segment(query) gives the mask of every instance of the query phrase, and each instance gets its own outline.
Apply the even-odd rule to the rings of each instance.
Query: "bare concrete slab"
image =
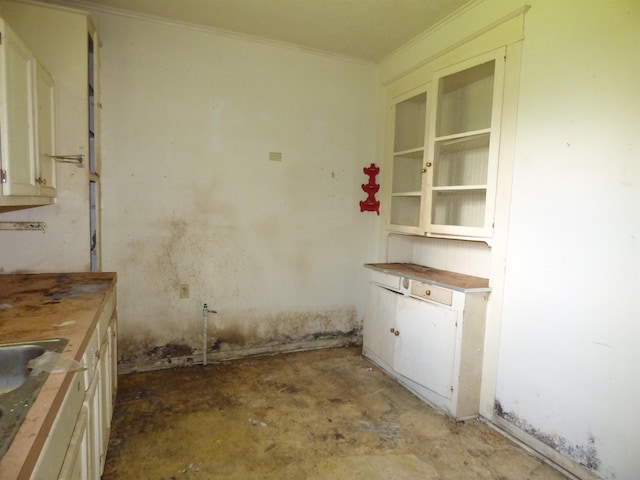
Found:
[[[525,479],[534,480],[566,478],[484,424],[475,420],[461,424],[430,408],[362,356],[359,347],[344,347],[237,360],[223,363],[125,375],[121,377],[109,450],[103,480],[128,479],[336,479]]]

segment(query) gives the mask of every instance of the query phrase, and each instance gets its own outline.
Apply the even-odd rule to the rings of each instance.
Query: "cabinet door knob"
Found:
[[[393,329],[392,327],[390,330],[391,333],[394,333],[395,331],[394,327]]]
[[[421,170],[421,174],[422,172],[423,174],[427,172],[427,168],[422,168]]]
[[[395,336],[399,336],[400,332],[396,330],[394,333]]]
[[[427,296],[430,296],[431,295],[431,291],[427,289],[425,292],[426,297]]]

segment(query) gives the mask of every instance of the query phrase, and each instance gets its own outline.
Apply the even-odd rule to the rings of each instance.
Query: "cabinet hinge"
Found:
[[[1,171],[0,169],[0,183],[7,183],[7,175],[6,170],[2,169]]]

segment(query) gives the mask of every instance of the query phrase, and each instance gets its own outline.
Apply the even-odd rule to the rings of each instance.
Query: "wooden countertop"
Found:
[[[43,340],[54,338],[66,338],[68,342],[62,354],[63,358],[81,359],[111,292],[115,291],[116,273],[63,273],[59,274],[34,274],[0,275],[0,343]],[[7,452],[0,460],[0,479],[28,478],[33,468],[73,377],[73,373],[50,373]]]
[[[409,263],[381,263],[379,264],[365,264],[365,267],[385,273],[400,276],[446,288],[465,292],[480,291],[490,291],[489,283],[489,279],[452,272]]]

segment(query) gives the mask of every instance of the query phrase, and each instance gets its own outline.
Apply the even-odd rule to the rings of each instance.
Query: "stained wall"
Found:
[[[504,97],[504,111],[509,115],[501,133],[507,128],[511,139],[501,138],[499,191],[494,242],[489,252],[492,291],[488,307],[481,414],[584,478],[629,479],[638,477],[640,463],[633,447],[640,443],[636,412],[640,397],[640,356],[636,341],[640,337],[638,295],[640,291],[639,217],[634,212],[640,204],[640,147],[636,139],[640,124],[638,85],[640,81],[640,57],[636,48],[640,41],[640,4],[636,1],[564,0],[560,2],[487,0],[470,4],[467,11],[426,35],[381,65],[382,78],[390,81],[411,72],[438,56],[438,50],[451,51],[455,48],[472,55],[482,38],[500,39],[497,29],[521,31],[520,38],[504,36],[508,59],[516,58],[518,71],[507,80],[518,79],[518,88]],[[469,247],[453,245],[436,260],[457,267],[459,259],[467,258]],[[401,243],[400,254],[426,259],[422,245]]]
[[[221,348],[248,348],[358,333],[364,305],[365,273],[361,265],[372,258],[376,213],[360,213],[358,202],[366,197],[359,186],[368,180],[361,169],[377,160],[377,66],[154,20],[96,12],[94,16],[101,36],[103,195],[103,268],[118,272],[121,359],[133,363],[169,344],[200,350],[203,302],[219,313],[210,315],[209,340]],[[179,298],[179,284],[189,284],[189,298]],[[269,160],[270,151],[283,154],[280,161]]]
[[[635,212],[640,204],[640,146],[636,140],[640,124],[638,85],[640,81],[640,4],[636,1],[573,1],[553,2],[535,1],[526,15],[510,223],[495,408],[499,416],[605,479],[637,478],[640,462],[632,446],[640,444],[640,432],[630,426],[637,423],[637,405],[640,400],[640,370],[640,354],[636,344],[640,334],[638,295],[640,291],[640,218]]]

